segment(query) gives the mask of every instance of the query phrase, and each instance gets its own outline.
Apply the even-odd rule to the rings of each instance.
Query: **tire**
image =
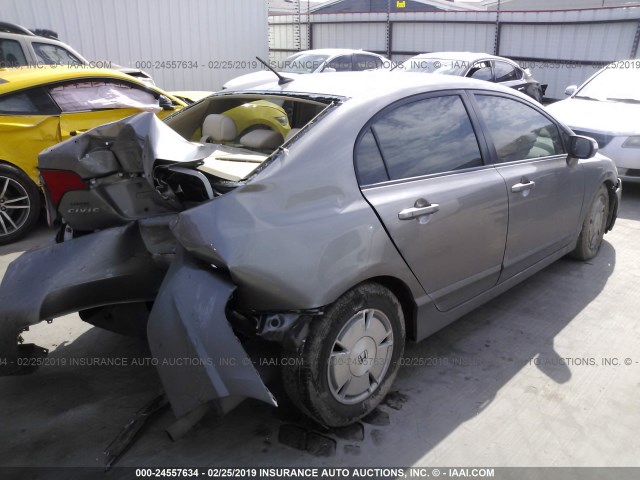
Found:
[[[0,245],[8,244],[16,241],[25,235],[34,225],[39,217],[41,206],[40,190],[29,177],[19,169],[9,165],[0,165]]]
[[[570,255],[579,260],[586,261],[591,259],[596,256],[600,248],[608,221],[609,203],[609,197],[607,188],[603,183],[599,188],[588,210],[582,226],[575,250]]]
[[[311,323],[307,339],[298,352],[283,352],[288,357],[282,368],[285,389],[295,405],[304,413],[325,427],[337,427],[351,424],[370,413],[383,399],[389,391],[397,374],[405,341],[405,329],[403,312],[398,300],[389,290],[376,283],[367,283],[356,287],[348,292],[327,308],[323,317]]]

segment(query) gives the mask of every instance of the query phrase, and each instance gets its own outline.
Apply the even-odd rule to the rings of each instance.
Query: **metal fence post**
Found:
[[[391,0],[387,1],[386,24],[386,47],[387,57],[391,60],[391,50],[392,46],[391,45],[392,37],[390,17],[391,5]]]
[[[633,59],[637,57],[639,44],[640,42],[640,21],[638,24],[632,46],[630,59]]]
[[[501,31],[500,16],[500,12],[501,0],[498,0],[496,16],[495,36],[494,41],[494,55],[499,55],[500,47],[500,35]]]

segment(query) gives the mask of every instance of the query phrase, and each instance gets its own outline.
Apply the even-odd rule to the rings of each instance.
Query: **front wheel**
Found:
[[[348,425],[367,415],[378,405],[389,391],[397,373],[405,341],[405,331],[404,318],[401,306],[394,294],[384,287],[375,283],[367,283],[354,288],[328,307],[324,316],[311,324],[309,334],[300,351],[293,353],[283,367],[284,385],[294,404],[303,412],[325,426],[334,427]]]
[[[600,248],[607,225],[609,208],[609,197],[607,187],[603,184],[599,188],[591,204],[584,221],[582,227],[575,250],[571,254],[574,258],[585,261],[595,257]]]
[[[10,165],[0,165],[0,245],[9,244],[21,238],[33,227],[39,216],[41,203],[39,189],[27,175],[20,170]]]

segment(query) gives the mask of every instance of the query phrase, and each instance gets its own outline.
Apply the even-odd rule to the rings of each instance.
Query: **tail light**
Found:
[[[61,199],[66,192],[77,190],[88,190],[88,185],[78,174],[72,171],[60,170],[49,170],[41,169],[40,172],[51,200],[55,207],[58,206]]]

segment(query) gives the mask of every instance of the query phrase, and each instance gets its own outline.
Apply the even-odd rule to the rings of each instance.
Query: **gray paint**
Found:
[[[159,374],[176,416],[181,417],[200,405],[212,400],[222,400],[237,396],[256,398],[277,406],[275,399],[264,385],[252,363],[247,361],[247,355],[225,318],[225,308],[235,287],[228,279],[214,271],[202,267],[201,263],[179,251],[162,284],[150,315],[148,326],[148,338],[151,351],[157,364]]]
[[[157,358],[189,357],[193,359],[247,358],[225,319],[225,307],[233,291],[235,306],[256,313],[312,309],[328,305],[359,282],[378,277],[390,278],[405,287],[416,310],[414,330],[418,339],[434,332],[572,250],[587,209],[599,185],[607,181],[613,196],[617,178],[613,163],[601,155],[572,167],[557,158],[511,163],[521,165],[548,162],[555,171],[547,172],[539,179],[543,193],[562,187],[555,179],[555,173],[569,172],[566,181],[585,184],[566,189],[568,205],[555,205],[567,223],[557,232],[552,225],[559,218],[538,213],[530,227],[530,234],[539,228],[558,237],[553,247],[541,258],[537,249],[528,249],[527,267],[492,287],[500,268],[500,243],[489,245],[487,251],[458,258],[455,252],[473,248],[472,231],[449,235],[450,258],[431,258],[432,250],[422,252],[402,243],[391,219],[400,195],[393,195],[394,181],[361,193],[355,177],[353,158],[355,139],[374,114],[401,99],[423,93],[468,89],[497,92],[541,108],[527,97],[508,88],[472,80],[414,74],[369,73],[331,74],[302,79],[271,90],[333,95],[338,105],[286,143],[247,183],[222,196],[177,215],[172,228],[178,242],[190,253],[177,255],[156,299],[148,329],[150,347]],[[88,306],[90,295],[79,303],[78,294],[96,295],[100,304],[141,299],[127,290],[104,290],[102,281],[121,287],[119,269],[132,265],[140,270],[130,273],[147,294],[156,287],[165,272],[153,273],[134,262],[146,262],[145,253],[134,255],[128,242],[136,224],[106,231],[24,256],[12,264],[0,288],[1,304],[15,303],[1,314],[0,325],[9,333],[20,326]],[[254,370],[236,364],[224,369],[197,366],[186,371],[160,368],[160,373],[176,415],[183,415],[209,400],[248,396],[273,403],[273,399]],[[498,232],[496,237],[504,240],[506,190],[501,187],[496,172],[507,182],[510,164],[500,164],[497,169],[490,165],[480,168],[476,176],[455,173],[428,180],[410,179],[406,192],[415,196],[424,185],[432,194],[443,197],[443,212],[454,219],[466,214],[447,209],[453,204],[473,210],[468,215],[484,215]],[[420,227],[434,228],[447,217],[410,230],[419,242]],[[40,282],[36,301],[24,286]],[[526,210],[518,219],[517,228],[527,229]],[[445,243],[447,235],[430,231],[436,242]],[[82,252],[88,260],[70,263]],[[445,268],[441,283],[434,272]],[[446,259],[457,269],[448,272]],[[389,222],[386,231],[378,216]],[[361,89],[364,81],[372,88]]]

